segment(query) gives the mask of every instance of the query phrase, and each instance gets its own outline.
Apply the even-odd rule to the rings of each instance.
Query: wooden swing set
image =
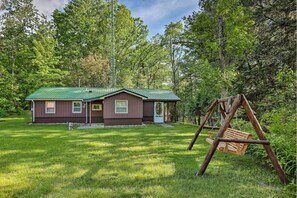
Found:
[[[247,148],[248,144],[262,144],[270,159],[282,183],[287,184],[288,180],[284,172],[277,159],[275,154],[270,145],[270,142],[266,139],[265,134],[248,102],[244,95],[237,95],[226,98],[217,99],[212,103],[203,119],[201,124],[197,130],[188,147],[188,150],[191,150],[199,135],[212,113],[216,106],[218,106],[223,118],[222,124],[215,138],[212,138],[213,133],[210,133],[210,137],[206,139],[208,143],[211,143],[211,146],[202,164],[198,173],[195,174],[198,176],[202,176],[204,173],[216,149],[227,152],[239,155],[244,155],[245,151]],[[259,140],[252,140],[251,134],[243,132],[238,130],[232,129],[230,124],[237,110],[242,104],[242,106],[254,128]]]

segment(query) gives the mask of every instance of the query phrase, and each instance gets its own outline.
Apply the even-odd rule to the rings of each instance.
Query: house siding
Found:
[[[72,113],[72,101],[55,101],[56,102],[56,106],[55,113],[49,113],[51,114],[45,113],[45,102],[47,101],[35,101],[35,108],[36,112],[35,116],[38,117],[85,117],[85,111],[86,109],[84,103],[82,105],[82,112],[80,113]],[[53,101],[55,100],[47,100],[49,101]]]
[[[118,124],[122,125],[127,124],[141,124],[143,116],[143,103],[142,98],[137,97],[126,93],[120,93],[115,95],[114,95],[104,99],[104,108],[103,110],[104,124],[109,125],[116,125]],[[115,100],[128,100],[128,113],[126,114],[116,114],[115,111]]]
[[[153,122],[154,120],[154,102],[152,101],[143,101],[143,122]]]
[[[65,123],[69,122],[80,123],[85,123],[85,117],[36,117],[35,119],[35,123]]]
[[[56,102],[56,106],[55,113],[51,114],[49,114],[45,113],[45,102],[47,101],[35,101],[35,123],[64,123],[68,122],[85,123],[86,119],[86,106],[84,101],[82,104],[82,112],[80,113],[72,113],[72,101],[55,101]],[[92,111],[92,122],[94,123],[98,123],[103,122],[103,111]],[[93,103],[101,103],[102,105],[102,101],[97,101]],[[55,100],[47,100],[49,101],[53,101]],[[88,110],[91,107],[89,106]]]

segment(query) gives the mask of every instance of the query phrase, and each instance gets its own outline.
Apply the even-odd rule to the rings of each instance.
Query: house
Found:
[[[82,123],[104,123],[104,125],[139,125],[145,122],[149,122],[160,123],[173,121],[173,114],[176,104],[176,102],[180,100],[175,94],[168,90],[154,89],[124,88],[92,88],[70,87],[42,87],[27,97],[26,100],[31,101],[32,119],[32,123],[65,123],[69,122]]]

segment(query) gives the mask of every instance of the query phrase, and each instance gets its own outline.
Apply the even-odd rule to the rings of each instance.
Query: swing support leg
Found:
[[[267,140],[262,129],[251,108],[247,100],[243,94],[243,100],[242,104],[245,111],[255,130],[260,140]],[[278,161],[274,152],[273,151],[271,146],[266,144],[263,144],[263,146],[273,165],[282,183],[287,184],[289,182],[281,166]]]
[[[195,174],[198,176],[202,176],[204,173],[210,161],[216,150],[219,143],[219,138],[223,137],[224,132],[225,132],[230,124],[231,121],[236,112],[237,108],[240,106],[241,102],[241,96],[239,95],[237,95],[231,107],[230,113],[228,114],[224,120],[224,122],[219,131],[215,139],[214,140],[212,145],[204,160],[203,164],[202,164],[198,173]]]
[[[191,150],[194,144],[199,136],[200,133],[203,128],[203,127],[209,118],[213,111],[215,106],[216,106],[218,102],[216,99],[209,108],[205,116],[204,116],[203,120],[201,124],[197,130],[188,147],[188,150]]]

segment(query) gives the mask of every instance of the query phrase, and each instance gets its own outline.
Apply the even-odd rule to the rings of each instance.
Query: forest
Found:
[[[178,21],[166,25],[164,34],[158,34],[149,39],[149,29],[141,18],[134,18],[130,10],[123,4],[115,3],[115,63],[116,87],[170,89],[182,99],[178,104],[176,115],[179,122],[197,124],[212,101],[225,95],[245,94],[272,143],[279,159],[287,174],[293,178],[296,177],[296,23],[296,1],[289,0],[200,0],[197,6],[198,10]],[[110,87],[111,33],[111,8],[110,1],[98,0],[70,0],[62,10],[55,10],[50,18],[40,14],[31,0],[2,0],[0,4],[0,117],[8,116],[12,114],[21,114],[30,108],[24,98],[40,87],[53,86]],[[262,158],[264,154],[253,147],[249,154]],[[247,127],[246,118],[239,115],[238,126]]]

